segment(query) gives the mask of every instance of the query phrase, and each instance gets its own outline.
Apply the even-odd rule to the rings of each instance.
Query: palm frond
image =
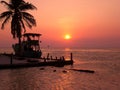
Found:
[[[24,17],[27,21],[27,22],[33,26],[36,26],[36,20],[34,18]]]
[[[23,11],[28,10],[38,9],[32,4],[30,3],[24,3],[26,4],[21,4],[19,8],[19,9]]]
[[[26,22],[33,26],[36,26],[36,21],[32,15],[26,12],[22,12],[23,16],[23,19],[26,21],[28,21]]]
[[[20,20],[22,28],[23,26],[24,32],[26,32],[26,29],[23,21],[21,20]]]
[[[5,19],[2,24],[1,29],[4,29],[4,25],[8,22],[6,21],[10,21],[9,20],[12,15],[12,12],[10,11],[6,11],[0,14],[0,19]]]
[[[9,15],[8,15],[2,24],[1,29],[4,29],[4,26],[7,22],[7,20],[8,22],[11,16]]]
[[[28,21],[26,18],[25,18],[22,19],[25,21],[27,28],[28,26],[31,30],[32,26]]]
[[[0,1],[0,3],[5,4],[8,8],[9,9],[13,9],[13,5],[8,3],[5,1]]]
[[[12,11],[6,11],[0,14],[0,19],[2,19],[10,15],[12,15]]]
[[[2,3],[8,6],[10,5],[5,1],[0,1],[0,3]]]
[[[29,13],[25,12],[21,12],[23,16],[27,16],[31,18],[33,18],[33,16]]]

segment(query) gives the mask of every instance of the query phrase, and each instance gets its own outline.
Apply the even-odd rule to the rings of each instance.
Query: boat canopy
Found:
[[[25,37],[32,36],[33,37],[38,36],[38,37],[42,35],[43,34],[31,33],[26,33],[22,35]]]

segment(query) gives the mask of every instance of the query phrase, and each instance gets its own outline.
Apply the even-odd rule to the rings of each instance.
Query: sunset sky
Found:
[[[37,22],[37,26],[33,28],[31,29],[33,30],[28,29],[27,32],[32,32],[41,33],[42,35],[41,39],[42,41],[42,45],[43,47],[47,47],[48,45],[52,47],[65,47],[72,48],[70,47],[90,48],[120,48],[120,0],[24,0],[33,4],[37,7],[37,10],[30,11],[30,12],[35,18]],[[0,47],[11,47],[11,45],[17,41],[17,39],[15,40],[14,41],[10,32],[10,24],[7,24],[4,30],[0,30]],[[5,11],[5,9],[4,5],[0,4],[0,13],[4,11]],[[70,39],[65,39],[65,35],[70,35]],[[8,1],[10,0],[6,0],[4,1]],[[0,25],[1,27],[1,23],[0,21]]]

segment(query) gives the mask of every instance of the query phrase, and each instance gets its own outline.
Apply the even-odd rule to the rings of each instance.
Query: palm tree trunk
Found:
[[[21,41],[21,37],[18,38],[19,48],[19,54],[21,57],[22,53],[22,49],[21,45],[22,45]]]

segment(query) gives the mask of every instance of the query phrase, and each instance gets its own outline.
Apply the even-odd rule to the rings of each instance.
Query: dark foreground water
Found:
[[[49,66],[45,67],[38,67],[30,68],[16,69],[0,70],[0,90],[120,90],[120,49],[70,49],[66,48],[68,49],[48,49],[50,50],[43,49],[43,56],[47,56],[47,53],[50,53],[50,55],[55,57],[66,56],[64,57],[68,59],[70,58],[70,54],[71,52],[73,53],[74,61],[75,62],[73,66],[69,65],[61,68]],[[80,69],[94,70],[96,72],[93,74],[89,73],[81,72],[70,70],[71,68]]]

